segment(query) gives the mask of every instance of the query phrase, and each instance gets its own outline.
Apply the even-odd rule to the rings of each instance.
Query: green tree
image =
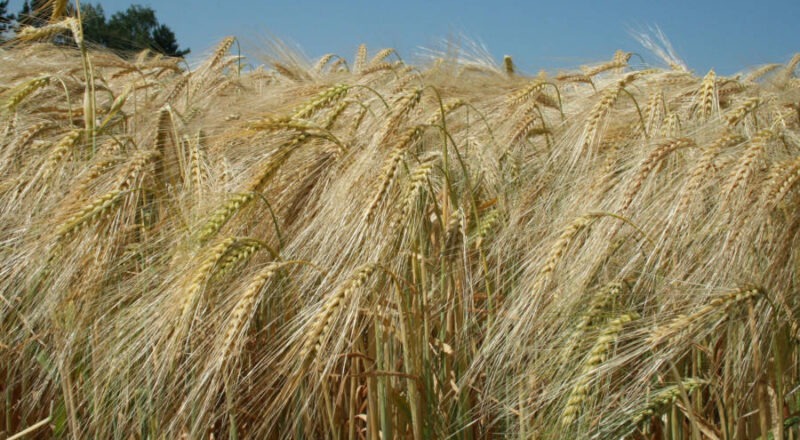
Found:
[[[175,35],[171,29],[165,25],[161,24],[152,30],[153,44],[154,49],[160,52],[173,56],[183,56],[189,53],[189,49],[182,50],[180,49]]]
[[[89,11],[88,17],[83,17],[86,39],[101,44],[111,49],[126,51],[134,51],[148,48],[172,56],[180,57],[189,53],[189,49],[180,49],[173,31],[166,25],[160,24],[152,8],[139,5],[132,5],[126,10],[113,14],[106,23],[102,7],[89,5],[90,9],[81,9]],[[92,20],[91,24],[86,22]]]
[[[30,1],[26,0],[23,5],[22,9],[18,15],[18,22],[21,27],[30,26],[40,27],[46,25],[53,10],[46,0],[34,0]]]
[[[8,0],[0,1],[0,41],[3,41],[3,34],[7,31],[11,29],[11,24],[14,20],[14,16],[8,13],[7,6],[8,8]]]
[[[100,4],[95,5],[87,3],[81,5],[81,14],[82,26],[85,40],[104,46],[109,46],[108,39],[108,29],[104,9]]]

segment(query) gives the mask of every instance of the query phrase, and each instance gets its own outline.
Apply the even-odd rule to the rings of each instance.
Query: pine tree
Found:
[[[166,25],[160,24],[152,8],[138,5],[131,5],[127,10],[114,13],[107,21],[102,6],[87,3],[81,5],[81,14],[83,22],[84,34],[86,40],[106,47],[113,50],[126,51],[137,51],[147,48],[170,56],[181,57],[189,53],[189,49],[180,49],[174,32]]]
[[[30,2],[26,0],[23,5],[22,9],[18,15],[18,21],[21,27],[29,26],[40,27],[46,25],[52,12],[52,7],[47,0],[33,0]]]
[[[11,29],[11,24],[14,20],[14,16],[8,13],[8,0],[3,0],[5,1],[0,1],[0,41],[3,41],[3,34],[7,31]]]

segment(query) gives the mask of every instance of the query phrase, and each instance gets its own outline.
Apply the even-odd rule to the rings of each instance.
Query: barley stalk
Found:
[[[385,48],[378,51],[372,58],[367,65],[367,69],[378,65],[384,64],[386,59],[393,54],[395,55],[398,53],[392,48]]]
[[[594,83],[591,77],[583,73],[561,73],[556,76],[555,79],[562,82],[571,83],[577,82],[589,84],[594,87]]]
[[[337,54],[329,53],[322,56],[315,64],[312,70],[317,73],[321,73],[322,71],[334,57],[337,57]]]
[[[118,189],[125,190],[134,189],[134,182],[139,178],[141,170],[160,156],[157,151],[150,150],[138,152],[130,161],[129,160],[120,171],[114,185]]]
[[[514,144],[528,138],[528,137],[532,135],[548,134],[551,132],[545,127],[536,128],[536,122],[540,120],[540,118],[538,114],[531,112],[524,118],[517,122],[517,123],[511,131],[511,135],[509,139],[509,144]]]
[[[244,186],[243,191],[260,193],[278,170],[289,158],[294,151],[309,139],[309,135],[305,133],[300,133],[293,137],[286,145],[282,146],[267,159],[257,166],[258,170]]]
[[[661,132],[661,136],[667,138],[676,137],[680,136],[681,126],[680,118],[676,112],[669,112],[665,117]]]
[[[525,87],[515,92],[508,97],[506,101],[509,106],[517,105],[527,100],[532,96],[534,96],[542,91],[549,84],[542,80],[534,80],[529,84]]]
[[[98,130],[104,130],[111,121],[122,108],[124,105],[133,89],[130,85],[127,85],[121,94],[115,98],[106,115],[103,120],[99,125]]]
[[[775,64],[768,64],[760,67],[754,70],[748,74],[745,80],[749,82],[755,82],[771,72],[783,66],[777,63]]]
[[[46,40],[64,32],[68,31],[74,34],[77,22],[74,18],[68,18],[58,22],[45,25],[41,27],[27,26],[22,29],[17,35],[16,38],[20,41],[27,41]]]
[[[98,158],[76,184],[73,193],[79,195],[84,194],[92,183],[109,169],[120,162],[120,159],[116,158],[105,157],[103,158]],[[122,188],[118,185],[116,187],[123,190],[130,188],[129,184]]]
[[[236,341],[242,335],[245,330],[246,323],[250,320],[256,305],[259,293],[267,281],[271,279],[286,262],[273,262],[264,267],[252,277],[246,287],[228,318],[225,331],[223,333],[223,343],[222,341],[223,353],[222,358],[224,363],[229,359],[237,346]]]
[[[215,68],[222,60],[231,48],[235,41],[235,37],[229,36],[222,40],[214,51],[209,61],[209,69]]]
[[[14,148],[21,148],[25,146],[37,135],[41,133],[46,130],[57,127],[54,123],[45,121],[43,122],[37,123],[29,127],[17,137]]]
[[[360,75],[365,76],[378,72],[392,70],[396,67],[394,64],[386,62],[380,63],[373,65],[369,65],[363,69],[360,73]]]
[[[167,106],[159,110],[154,143],[154,148],[159,154],[155,162],[155,176],[159,187],[163,189],[177,186],[181,180],[182,170],[186,169],[183,154],[178,150],[178,146],[173,134],[174,123],[171,109]]]
[[[186,88],[189,82],[190,74],[185,74],[178,79],[170,92],[163,101],[168,104],[176,102],[179,96]]]
[[[381,137],[382,142],[386,142],[389,138],[399,127],[404,119],[414,110],[421,100],[423,90],[420,88],[402,95],[393,103],[392,108],[394,109],[392,113],[388,118]]]
[[[481,247],[484,241],[495,227],[499,224],[502,216],[499,209],[490,209],[485,215],[481,217],[477,231],[477,237],[475,243],[476,247]]]
[[[268,281],[272,279],[285,266],[293,264],[308,264],[307,262],[297,261],[279,261],[269,263],[253,275],[235,305],[229,316],[225,325],[225,329],[222,333],[220,361],[223,369],[232,362],[241,349],[241,343],[257,307],[261,292]]]
[[[645,132],[651,132],[660,116],[660,106],[664,106],[664,92],[662,90],[656,93],[652,93],[649,98],[645,111]]]
[[[453,112],[468,104],[464,99],[458,99],[446,103],[442,106],[441,111],[433,112],[424,125],[434,125],[441,121],[442,117],[446,117]]]
[[[189,156],[190,165],[191,185],[198,197],[198,200],[202,198],[203,193],[204,181],[206,180],[205,163],[205,156],[202,147],[201,149],[204,136],[203,132],[199,131],[193,142],[189,143],[190,157]]]

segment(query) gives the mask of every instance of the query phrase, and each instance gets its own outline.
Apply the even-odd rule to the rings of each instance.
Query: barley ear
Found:
[[[52,13],[50,18],[50,22],[54,23],[58,21],[65,15],[67,8],[68,0],[54,0],[52,3]]]
[[[706,385],[706,381],[694,378],[685,378],[678,384],[667,386],[656,391],[649,397],[644,405],[636,409],[632,414],[630,418],[632,425],[637,425],[649,418],[657,415],[681,396],[683,392],[690,394],[694,391]]]
[[[698,114],[701,120],[705,120],[710,117],[714,106],[716,82],[716,74],[712,68],[703,79],[701,85],[698,95],[699,100],[696,104]]]
[[[766,191],[765,204],[766,208],[772,208],[776,207],[791,189],[800,179],[800,157],[788,160],[778,166],[776,171],[771,177],[768,182],[768,186]]]
[[[365,44],[361,44],[358,48],[355,61],[354,62],[354,72],[358,74],[363,72],[367,65],[367,48]]]
[[[214,51],[210,59],[209,64],[209,69],[215,68],[222,60],[231,48],[236,40],[236,38],[232,36],[228,36],[222,40]]]
[[[197,237],[200,243],[204,243],[213,237],[233,216],[238,211],[255,197],[255,193],[248,193],[235,195],[213,211],[209,217],[199,230]]]
[[[638,318],[637,313],[627,313],[608,321],[598,336],[582,368],[581,374],[569,395],[561,417],[561,426],[570,427],[577,419],[585,402],[589,396],[591,380],[596,368],[606,359],[617,340],[625,325]]]
[[[548,282],[557,265],[566,251],[571,241],[579,232],[593,223],[601,214],[587,214],[582,216],[577,217],[564,228],[559,236],[551,246],[545,262],[539,271],[533,288],[534,294],[539,294],[542,288],[544,288]]]
[[[118,189],[115,189],[92,201],[69,219],[57,229],[56,235],[59,240],[67,238],[87,226],[91,223],[99,220],[103,217],[109,215],[114,208],[121,203],[124,192]]]
[[[48,85],[50,81],[50,76],[44,76],[28,81],[8,98],[6,100],[4,106],[5,110],[10,112],[15,110],[23,100],[38,90]]]
[[[705,320],[716,315],[725,315],[729,309],[736,304],[756,297],[762,295],[761,289],[753,287],[751,288],[741,289],[732,293],[712,299],[708,304],[704,305],[689,315],[680,315],[663,325],[653,330],[648,339],[648,343],[655,347],[663,343],[677,338],[681,333],[691,329]]]
[[[311,320],[309,329],[307,333],[299,354],[299,357],[306,365],[311,362],[314,355],[319,352],[331,329],[331,325],[335,319],[336,312],[346,306],[346,303],[354,293],[364,285],[377,268],[377,265],[369,263],[362,266],[358,269],[341,285],[334,290],[326,299],[320,312]]]

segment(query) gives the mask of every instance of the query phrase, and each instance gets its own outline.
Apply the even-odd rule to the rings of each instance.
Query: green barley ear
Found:
[[[206,221],[201,227],[198,233],[197,238],[200,243],[205,243],[217,234],[228,221],[241,209],[255,197],[255,193],[248,193],[235,195],[231,197],[213,211]]]
[[[505,55],[504,58],[504,67],[506,75],[510,76],[514,76],[515,72],[515,68],[513,60],[511,56],[509,55]]]
[[[694,378],[685,378],[678,384],[670,385],[657,390],[647,398],[646,403],[631,414],[630,419],[632,425],[638,425],[649,418],[657,416],[676,401],[681,396],[684,391],[687,395],[692,393],[696,390],[707,385],[706,381]]]
[[[680,315],[653,330],[646,341],[654,347],[677,338],[684,332],[691,331],[696,325],[700,324],[704,321],[719,316],[725,316],[732,307],[744,301],[755,298],[762,295],[762,289],[755,287],[750,288],[741,289],[726,295],[720,296],[713,299],[707,304],[687,315]]]
[[[603,316],[608,313],[611,306],[628,288],[624,281],[614,281],[603,286],[595,292],[592,296],[587,308],[580,316],[575,324],[574,329],[563,349],[563,354],[562,359],[564,363],[568,362],[571,355],[579,345],[586,332],[597,327],[599,322],[603,321]]]
[[[621,315],[607,322],[598,336],[581,370],[580,376],[569,395],[561,417],[561,425],[565,427],[571,426],[579,416],[584,403],[587,399],[591,390],[591,381],[595,369],[606,360],[612,348],[615,344],[624,326],[639,317],[635,312]]]

